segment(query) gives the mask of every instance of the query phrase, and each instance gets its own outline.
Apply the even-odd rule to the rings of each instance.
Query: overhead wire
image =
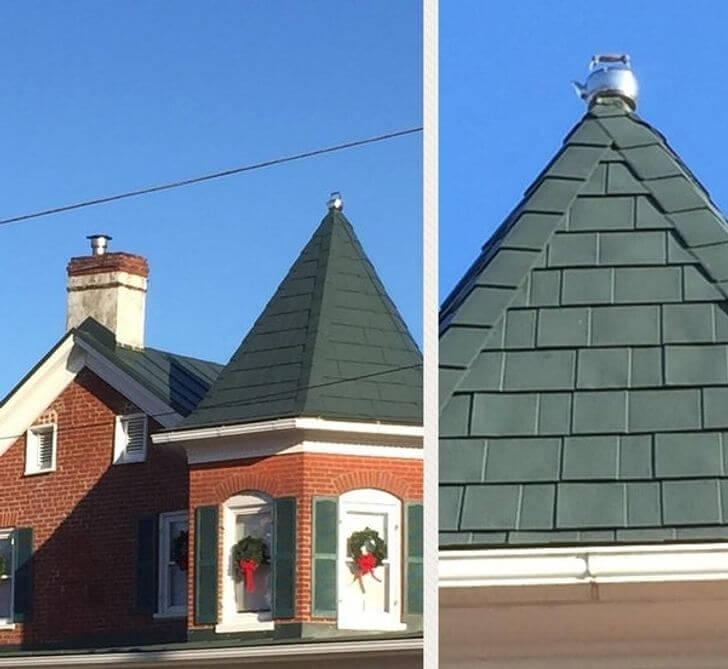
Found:
[[[78,209],[183,187],[260,169],[365,145],[389,140],[404,136],[422,132],[423,126],[417,126],[335,145],[286,156],[184,179],[107,196],[90,199],[74,203],[0,219],[0,225],[20,222]]]

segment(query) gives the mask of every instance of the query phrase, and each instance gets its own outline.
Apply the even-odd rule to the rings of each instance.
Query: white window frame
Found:
[[[0,616],[0,630],[7,629],[14,629],[14,590],[15,580],[14,576],[15,570],[15,535],[13,529],[6,528],[0,530],[0,540],[4,540],[9,539],[11,548],[10,555],[9,574],[0,577],[3,581],[10,580],[11,585],[10,590],[10,603],[9,616],[6,618]]]
[[[146,461],[148,446],[148,417],[143,413],[134,413],[136,414],[117,415],[115,421],[114,446],[114,464],[126,464]],[[141,452],[136,453],[129,455],[126,450],[127,444],[126,435],[122,427],[123,421],[131,420],[137,418],[144,418],[144,427],[143,448]]]
[[[47,423],[45,424],[32,426],[27,430],[26,437],[25,470],[25,475],[45,474],[56,470],[57,436],[57,427],[55,423]],[[52,431],[52,452],[51,467],[42,469],[38,466],[38,449],[39,443],[38,434]]]
[[[376,489],[355,489],[341,495],[338,501],[338,524],[341,529],[346,513],[385,513],[387,518],[387,557],[383,562],[389,565],[389,594],[388,611],[380,614],[365,616],[359,611],[350,611],[345,608],[341,589],[351,583],[352,577],[348,564],[347,543],[348,537],[340,530],[338,534],[337,557],[337,628],[349,630],[394,631],[407,629],[401,618],[402,586],[402,503],[398,498],[384,491]]]
[[[159,517],[159,537],[158,541],[159,551],[158,555],[159,559],[158,572],[159,573],[157,612],[154,617],[186,617],[188,610],[187,602],[182,606],[167,606],[169,585],[168,578],[168,559],[170,544],[170,531],[172,523],[182,521],[188,524],[189,531],[188,515],[187,511],[161,513]]]
[[[271,516],[271,535],[275,536],[273,509],[273,498],[266,494],[258,491],[247,491],[233,496],[224,503],[222,516],[223,524],[222,584],[222,612],[221,621],[214,630],[219,633],[245,631],[274,630],[274,622],[272,618],[272,600],[270,610],[259,612],[238,612],[235,596],[235,567],[233,563],[232,552],[235,544],[236,518],[240,515],[253,515],[267,509]],[[274,559],[271,554],[271,564]]]

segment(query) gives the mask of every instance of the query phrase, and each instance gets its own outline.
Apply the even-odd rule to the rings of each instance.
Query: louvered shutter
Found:
[[[117,419],[117,427],[115,451],[115,462],[135,462],[142,461],[146,458],[147,434],[147,416],[142,414],[130,416],[122,416]]]
[[[196,508],[195,541],[195,620],[196,624],[217,624],[218,592],[218,510],[217,506],[201,506]]]
[[[37,469],[41,471],[51,469],[53,465],[53,432],[52,428],[36,432],[37,446],[36,454],[37,458]]]
[[[313,574],[312,583],[313,615],[321,617],[337,617],[337,541],[338,519],[338,504],[336,498],[313,497]]]
[[[27,622],[31,620],[33,599],[33,528],[17,528],[14,533],[15,570],[14,579],[14,604],[13,608],[14,620],[18,622]]]
[[[424,586],[423,579],[423,505],[419,503],[407,503],[405,512],[406,530],[405,559],[405,613],[422,615],[423,611],[423,590]]]
[[[292,497],[277,498],[274,503],[274,521],[275,535],[273,549],[273,616],[277,618],[289,618],[295,616],[295,577],[296,555],[296,499]]]

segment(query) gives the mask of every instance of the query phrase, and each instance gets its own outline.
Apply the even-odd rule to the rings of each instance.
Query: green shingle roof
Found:
[[[178,429],[301,416],[417,424],[422,422],[421,355],[403,320],[389,297],[348,221],[340,211],[332,209],[325,217],[252,328],[199,406],[186,418]]]
[[[222,368],[220,364],[150,348],[135,350],[117,346],[113,333],[90,317],[78,327],[71,331],[153,393],[179,414],[185,417],[197,405],[216,379]]]
[[[705,191],[657,131],[617,102],[595,105],[567,137],[560,152],[526,192],[523,200],[495,233],[441,308],[440,525],[442,546],[669,541],[728,538],[728,225]]]

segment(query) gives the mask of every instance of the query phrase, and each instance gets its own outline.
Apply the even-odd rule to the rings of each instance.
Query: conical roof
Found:
[[[593,106],[565,140],[562,149],[526,192],[523,200],[492,237],[441,308],[440,526],[442,546],[669,541],[728,538],[728,363],[728,226],[703,188],[665,141],[664,137],[619,102],[606,100]]]
[[[254,325],[203,400],[177,429],[230,424],[297,416],[418,424],[422,422],[422,384],[421,355],[405,324],[383,286],[346,217],[333,207],[324,218]]]

